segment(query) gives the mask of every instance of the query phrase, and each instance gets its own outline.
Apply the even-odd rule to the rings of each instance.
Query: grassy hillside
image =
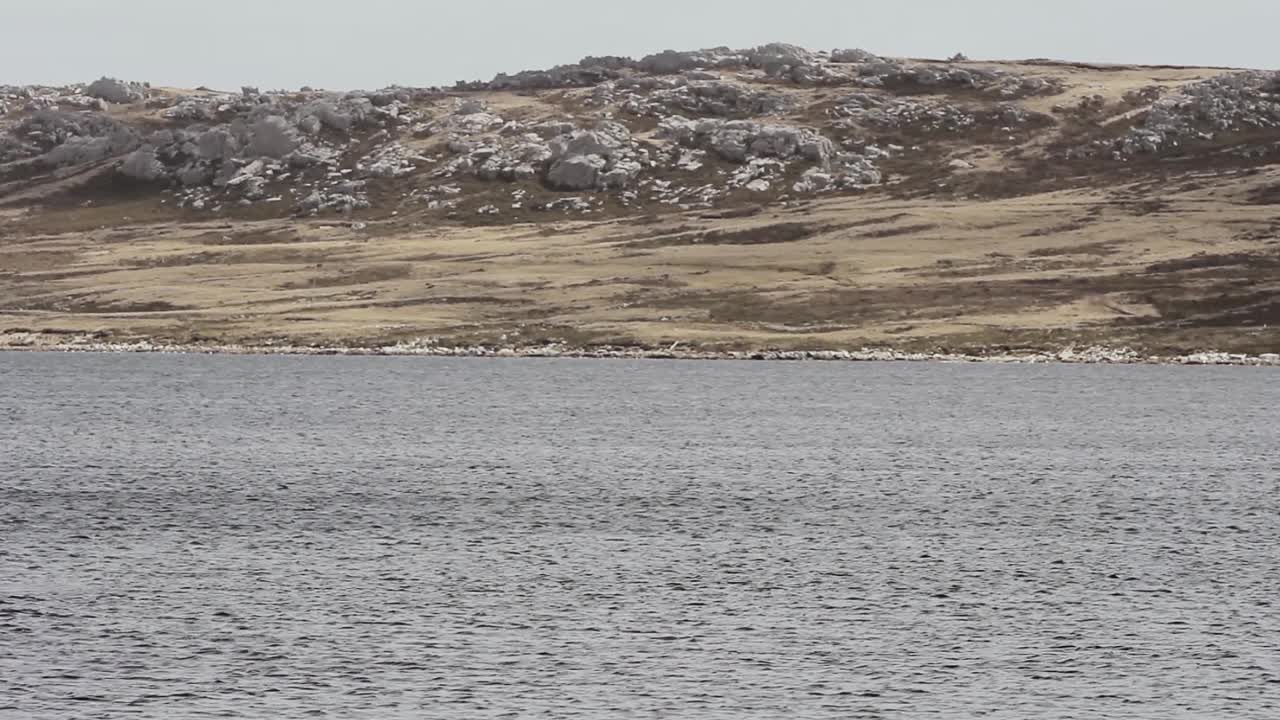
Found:
[[[535,77],[441,89],[395,89],[360,95],[194,91],[143,87],[120,103],[97,102],[82,88],[0,88],[0,314],[0,345],[20,332],[185,342],[377,345],[427,337],[455,344],[671,345],[715,349],[884,347],[982,352],[1008,347],[1050,349],[1086,342],[1170,353],[1209,349],[1266,354],[1280,349],[1280,96],[1273,75],[1222,69],[890,60],[778,51],[773,55],[699,56],[694,69],[600,59]]]

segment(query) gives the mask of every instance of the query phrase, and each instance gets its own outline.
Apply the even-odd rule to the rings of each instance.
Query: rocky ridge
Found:
[[[0,86],[0,340],[11,345],[32,332],[50,342],[84,333],[107,346],[380,348],[440,337],[426,352],[533,351],[659,353],[679,340],[683,357],[843,352],[862,346],[939,358],[1055,354],[1074,347],[1134,347],[1140,357],[1199,357],[1210,348],[1253,359],[1280,348],[1280,215],[1280,75],[1272,71],[1053,62],[897,59],[854,48],[818,51],[777,43],[754,48],[666,51],[640,58],[603,57],[444,88],[390,87],[372,91],[179,89],[110,78],[68,87]]]
[[[641,58],[586,58],[574,64],[457,84],[456,88],[391,88],[366,92],[173,90],[108,78],[73,87],[0,87],[0,199],[35,179],[70,177],[107,162],[120,179],[140,183],[189,210],[214,213],[267,204],[280,214],[437,211],[449,218],[553,209],[585,214],[665,205],[685,209],[709,208],[741,198],[784,201],[818,194],[921,185],[946,186],[950,175],[974,166],[945,144],[980,132],[997,152],[1008,152],[1044,131],[1065,176],[1073,162],[1159,155],[1241,132],[1280,126],[1280,82],[1273,72],[1230,72],[1179,88],[1148,88],[1147,102],[1098,124],[1097,137],[1052,136],[1062,117],[1089,107],[1089,100],[1043,113],[1034,100],[1061,96],[1069,90],[1061,77],[1023,65],[1011,70],[955,58],[946,62],[897,60],[854,48],[822,52],[776,43],[743,50],[666,51]]]

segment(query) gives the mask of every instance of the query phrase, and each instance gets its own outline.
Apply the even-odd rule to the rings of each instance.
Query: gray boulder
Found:
[[[667,50],[662,52],[643,57],[638,63],[638,67],[644,72],[658,74],[672,74],[704,66],[706,64],[700,54],[695,52],[680,52],[672,50]]]
[[[725,47],[683,52],[668,50],[642,58],[636,65],[639,70],[653,74],[674,74],[689,70],[704,68],[719,68],[745,65],[749,59],[743,54]]]
[[[299,140],[294,129],[285,118],[273,115],[261,119],[252,126],[248,151],[250,155],[257,157],[282,158],[293,152],[299,146]]]
[[[239,149],[239,144],[234,135],[227,128],[213,128],[201,134],[197,139],[198,154],[203,160],[218,162],[230,159],[235,156]]]
[[[754,123],[738,122],[724,124],[712,131],[707,141],[708,148],[725,160],[736,163],[744,163],[748,161],[750,148],[760,127]],[[700,124],[699,129],[700,134],[704,133],[705,127]]]
[[[834,184],[835,180],[831,175],[816,168],[814,168],[805,172],[799,181],[794,184],[793,190],[798,193],[809,193],[822,192],[829,189]]]
[[[617,162],[606,172],[600,175],[598,182],[599,187],[608,190],[625,188],[632,182],[642,169],[641,163],[631,160],[622,160]]]
[[[342,132],[349,131],[355,121],[351,114],[342,112],[335,103],[329,100],[317,100],[304,107],[300,112],[298,127],[309,134],[316,134],[323,128],[327,128]]]
[[[832,51],[830,57],[831,62],[846,64],[858,64],[876,62],[883,62],[883,59],[874,54],[862,49],[853,48],[851,49],[837,49]]]
[[[138,148],[142,141],[135,132],[128,128],[120,127],[106,136],[92,137],[77,136],[69,139],[51,150],[43,156],[43,161],[50,166],[59,167],[98,162],[130,152]]]
[[[816,62],[816,56],[806,49],[793,45],[782,43],[770,43],[753,49],[747,52],[748,61],[752,66],[769,70],[773,68],[788,66],[810,65]]]
[[[677,115],[662,118],[659,122],[657,132],[657,137],[670,140],[682,145],[694,145],[700,122]]]
[[[167,176],[164,166],[157,157],[157,150],[151,144],[140,148],[131,153],[122,163],[119,168],[120,173],[129,178],[144,182],[155,182]]]
[[[604,133],[595,131],[582,131],[570,136],[563,136],[552,141],[549,145],[553,157],[597,155],[607,157],[613,154],[620,145],[615,139]]]
[[[323,123],[319,118],[313,115],[300,117],[297,122],[297,126],[300,130],[309,135],[314,135],[319,133],[323,128]]]
[[[565,190],[585,190],[595,188],[607,163],[605,159],[597,155],[575,155],[562,158],[551,165],[547,174],[547,184],[554,189]]]
[[[175,173],[179,182],[188,187],[195,186],[204,185],[210,182],[213,177],[213,170],[208,164],[197,161],[188,164],[180,169]]]
[[[115,104],[129,104],[139,102],[146,99],[145,86],[137,83],[129,83],[113,78],[104,77],[88,85],[83,94]]]

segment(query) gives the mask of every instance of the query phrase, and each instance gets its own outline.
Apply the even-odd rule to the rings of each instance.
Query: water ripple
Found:
[[[1225,368],[789,364],[0,354],[0,717],[29,719],[142,717],[341,718],[1256,718],[1280,718],[1280,504],[1274,371]]]

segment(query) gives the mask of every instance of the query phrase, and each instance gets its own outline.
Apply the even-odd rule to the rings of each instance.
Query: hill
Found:
[[[348,347],[443,343],[451,345],[688,348],[712,350],[887,348],[985,353],[1101,344],[1163,355],[1208,350],[1256,354],[1280,351],[1280,74],[1218,68],[1118,66],[1036,60],[995,62],[892,59],[857,50],[818,52],[777,44],[745,50],[668,51],[640,59],[600,58],[445,88],[388,88],[370,92],[177,90],[109,79],[75,87],[0,87],[0,346],[85,340]]]

